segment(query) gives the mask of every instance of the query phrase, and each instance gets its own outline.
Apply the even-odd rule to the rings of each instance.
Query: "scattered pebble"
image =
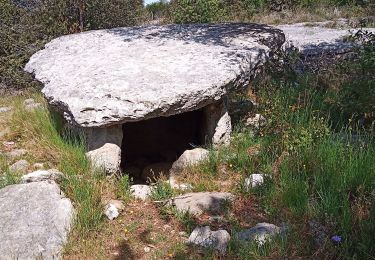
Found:
[[[131,194],[137,199],[143,200],[144,201],[148,199],[151,194],[152,190],[151,186],[145,185],[132,185],[130,188]]]
[[[104,214],[109,218],[107,219],[113,220],[117,218],[120,214],[120,212],[124,210],[125,207],[124,206],[123,202],[118,200],[110,200],[105,207],[105,211]]]
[[[250,188],[254,188],[260,186],[264,183],[264,175],[262,174],[253,174],[249,176],[251,177],[246,178],[244,182],[245,188],[248,192],[250,189]]]
[[[0,107],[0,113],[4,113],[12,111],[12,108],[10,107]]]

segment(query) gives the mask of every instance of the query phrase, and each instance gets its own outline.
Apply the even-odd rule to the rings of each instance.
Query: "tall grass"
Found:
[[[72,199],[77,210],[76,219],[76,227],[79,233],[84,234],[98,227],[102,218],[102,212],[100,188],[100,181],[104,175],[91,169],[90,164],[85,155],[86,150],[86,146],[81,135],[65,129],[62,121],[58,114],[47,109],[43,99],[38,95],[34,95],[34,98],[43,103],[43,107],[30,112],[25,110],[22,104],[23,98],[17,98],[14,103],[15,111],[12,115],[9,122],[12,132],[12,138],[19,141],[25,147],[38,159],[43,160],[48,164],[57,168],[66,175],[61,184],[63,190],[68,197]]]

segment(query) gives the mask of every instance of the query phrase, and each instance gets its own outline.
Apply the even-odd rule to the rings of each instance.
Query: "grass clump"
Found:
[[[175,190],[171,187],[170,183],[166,181],[162,178],[160,178],[155,184],[153,187],[151,194],[151,196],[152,200],[156,201],[160,201],[167,200],[175,196],[176,194]]]
[[[90,231],[95,230],[101,222],[102,216],[101,193],[101,181],[104,175],[93,170],[85,155],[86,147],[82,134],[74,132],[64,127],[62,120],[58,114],[47,109],[44,99],[40,95],[32,94],[32,97],[44,105],[40,108],[30,111],[25,110],[22,97],[15,97],[13,104],[16,109],[9,120],[11,131],[10,139],[17,141],[31,153],[35,158],[35,160],[46,162],[49,167],[57,167],[65,176],[61,184],[62,189],[67,196],[73,201],[77,210],[76,221],[76,229],[79,234],[86,234]]]

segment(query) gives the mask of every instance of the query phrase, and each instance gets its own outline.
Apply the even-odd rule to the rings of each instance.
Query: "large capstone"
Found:
[[[49,103],[60,111],[71,126],[82,128],[86,134],[89,151],[88,156],[97,168],[102,168],[108,173],[118,173],[122,169],[131,167],[139,172],[150,164],[167,162],[172,164],[184,151],[195,147],[208,145],[217,146],[229,144],[232,127],[227,107],[227,96],[230,91],[245,86],[272,53],[282,45],[285,39],[283,34],[280,30],[264,25],[263,24],[205,24],[157,26],[122,28],[92,31],[60,37],[47,44],[45,48],[32,56],[25,70],[34,74],[36,78],[44,84],[43,92]],[[168,161],[158,161],[163,157],[169,157]],[[128,162],[137,163],[129,166]]]
[[[168,116],[198,109],[222,99],[232,88],[243,86],[256,72],[273,50],[281,46],[284,41],[284,36],[281,31],[265,25],[251,24],[196,24],[194,25],[176,25],[122,28],[92,31],[60,37],[47,44],[44,49],[33,55],[24,70],[34,73],[36,78],[45,84],[43,92],[50,103],[62,111],[69,121],[84,127],[100,127],[162,116]]]

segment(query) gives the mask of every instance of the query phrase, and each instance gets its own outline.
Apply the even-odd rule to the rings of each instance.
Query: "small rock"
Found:
[[[210,227],[208,226],[204,226],[206,227],[196,227],[189,237],[188,242],[189,244],[193,244],[199,246],[208,248],[212,248],[217,250],[224,255],[227,249],[227,246],[230,240],[230,234],[225,230],[211,231]]]
[[[29,98],[29,99],[24,100],[23,105],[25,106],[30,105],[35,103],[35,100],[33,98]]]
[[[250,189],[250,187],[253,188],[257,187],[263,184],[264,182],[264,175],[262,174],[251,174],[249,178],[246,178],[244,182],[245,188],[248,192]]]
[[[193,188],[194,187],[190,184],[186,183],[183,183],[178,185],[178,189],[184,191],[192,190]]]
[[[144,248],[144,252],[149,253],[151,250],[151,248],[147,246],[145,247]]]
[[[5,147],[11,147],[15,145],[15,142],[11,141],[4,141],[3,144]]]
[[[64,176],[61,172],[55,169],[52,169],[48,170],[40,170],[29,173],[21,177],[21,182],[24,183],[37,182],[49,180],[53,180],[57,182],[61,180]]]
[[[11,151],[7,153],[6,152],[6,156],[10,158],[10,159],[14,159],[25,155],[27,154],[27,150],[23,149],[16,149]]]
[[[117,200],[110,200],[105,207],[105,215],[109,218],[107,219],[113,220],[119,216],[120,212],[124,209],[124,205],[121,201]]]
[[[26,99],[23,104],[24,104],[25,109],[29,112],[41,107],[42,105],[39,103],[35,102],[35,100],[31,98],[30,99]]]
[[[210,216],[209,219],[210,222],[222,222],[224,218],[221,216]]]
[[[114,174],[120,171],[121,155],[121,149],[118,145],[110,143],[106,143],[101,147],[97,149],[88,152],[86,155],[90,160],[95,168],[102,170],[109,174]]]
[[[44,164],[42,163],[35,163],[33,166],[34,169],[38,169],[39,170],[44,168]]]
[[[143,169],[142,174],[142,179],[146,181],[150,181],[152,182],[156,180],[161,176],[163,175],[167,176],[171,167],[171,165],[172,164],[163,162],[164,163],[156,163],[148,166]]]
[[[209,153],[209,151],[205,149],[201,148],[197,148],[190,150],[186,150],[173,164],[171,169],[170,172],[171,175],[177,175],[179,174],[187,167],[193,166],[204,160],[208,157]]]
[[[29,163],[25,160],[20,160],[16,162],[9,167],[9,170],[12,172],[24,173],[26,172],[28,167],[29,167]]]
[[[231,193],[219,192],[198,192],[196,193],[190,193],[179,196],[172,199],[170,203],[175,206],[178,211],[183,212],[188,212],[193,215],[198,216],[205,212],[212,213],[220,213],[221,210],[224,203],[228,201],[232,201],[235,197]]]
[[[152,190],[151,186],[147,185],[132,185],[130,188],[131,194],[137,199],[139,199],[145,201],[151,194]]]
[[[283,229],[275,225],[267,223],[258,223],[256,226],[238,233],[235,237],[240,241],[244,242],[248,242],[255,241],[259,246],[264,245],[267,241],[271,240],[274,236],[282,234],[283,230]]]
[[[263,116],[259,114],[254,114],[256,115],[248,118],[247,119],[245,123],[246,126],[251,127],[257,130],[261,127],[265,125],[266,124],[266,120]]]
[[[12,108],[10,107],[0,107],[0,113],[4,113],[12,111]]]

